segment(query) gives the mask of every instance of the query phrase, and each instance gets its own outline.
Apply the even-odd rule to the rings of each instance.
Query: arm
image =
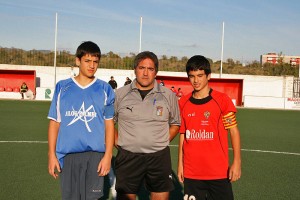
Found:
[[[119,94],[118,96],[116,92],[114,104],[114,138],[115,136],[114,140],[114,144],[117,149],[118,145],[117,147],[118,143],[118,98]]]
[[[184,136],[185,136],[184,134],[180,134],[179,142],[178,155],[178,168],[177,173],[179,181],[179,182],[183,183],[184,179],[183,168],[183,148]]]
[[[239,130],[237,126],[230,128],[230,135],[233,151],[233,162],[229,170],[229,178],[231,181],[232,182],[237,181],[241,176],[241,148],[240,135]]]
[[[108,119],[110,120],[105,120],[105,141],[106,149],[104,155],[104,156],[99,163],[97,173],[98,171],[99,176],[104,176],[108,174],[110,170],[111,166],[111,161],[113,152],[114,140],[114,124],[113,119]]]
[[[170,142],[175,138],[179,131],[179,126],[177,125],[170,125],[169,130],[169,140]]]
[[[52,176],[56,179],[58,176],[59,175],[55,172],[55,168],[58,172],[61,172],[60,166],[58,160],[56,156],[56,145],[58,133],[60,125],[61,124],[53,120],[50,120],[48,130],[48,171],[51,176]]]
[[[178,99],[174,93],[171,93],[170,98],[169,105],[171,109],[170,108],[169,121],[169,141],[171,142],[176,136],[179,132],[180,125],[181,123],[180,112],[179,108]]]
[[[116,148],[118,145],[118,130],[116,126],[114,128],[114,135],[115,139],[114,137],[114,144]]]

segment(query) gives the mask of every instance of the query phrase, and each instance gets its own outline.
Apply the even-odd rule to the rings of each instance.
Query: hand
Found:
[[[235,163],[233,163],[229,170],[229,176],[230,182],[234,182],[240,179],[241,177],[241,164]]]
[[[104,156],[99,163],[97,171],[99,176],[105,176],[109,173],[111,166],[111,158],[108,157],[104,155]]]
[[[179,182],[182,183],[184,182],[183,167],[184,166],[179,165],[181,166],[178,166],[177,174]]]
[[[55,170],[57,170],[60,174],[61,170],[58,160],[55,155],[51,155],[53,156],[49,156],[48,159],[48,171],[50,175],[54,177],[55,180],[59,175],[58,176],[58,172],[57,174]]]

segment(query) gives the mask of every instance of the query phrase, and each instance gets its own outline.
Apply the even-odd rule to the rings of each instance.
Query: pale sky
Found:
[[[260,59],[260,55],[270,52],[279,53],[286,55],[300,55],[300,0],[281,1],[275,0],[211,0],[207,1],[197,0],[50,0],[46,1],[40,0],[0,0],[0,46],[20,48],[27,50],[33,49],[44,50],[54,50],[55,26],[55,13],[58,13],[57,50],[66,50],[74,53],[81,42],[91,40],[99,45],[103,54],[111,51],[122,56],[131,53],[138,53],[140,42],[140,17],[143,18],[141,49],[152,51],[158,55],[176,56],[180,58],[184,56],[190,57],[197,54],[203,55],[216,61],[221,59],[222,23],[225,22],[224,41],[224,60],[230,58],[244,62],[249,62]]]

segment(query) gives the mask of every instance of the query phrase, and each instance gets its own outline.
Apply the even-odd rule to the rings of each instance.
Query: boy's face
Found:
[[[83,56],[82,55],[81,59],[80,59],[76,57],[76,65],[79,66],[79,75],[82,75],[89,78],[93,78],[95,73],[96,73],[98,65],[99,65],[99,58],[95,56],[91,56],[90,54],[87,54]]]
[[[193,87],[195,91],[200,91],[204,88],[208,87],[208,82],[210,78],[210,74],[208,75],[206,75],[204,70],[197,70],[195,71],[189,71],[188,76],[189,81]]]
[[[147,58],[143,60],[142,60],[135,69],[136,81],[136,86],[141,90],[146,90],[150,89],[154,87],[154,83],[157,72],[155,70],[155,65],[153,61],[151,59]]]

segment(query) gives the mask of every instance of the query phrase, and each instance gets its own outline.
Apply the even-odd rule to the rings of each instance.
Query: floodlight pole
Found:
[[[55,29],[55,39],[54,54],[54,88],[56,85],[56,65],[57,49],[57,28],[58,14],[56,13]]]
[[[222,40],[221,55],[221,59],[220,74],[220,78],[222,78],[222,69],[223,57],[223,53],[224,39],[224,27],[225,25],[223,21],[222,35]]]
[[[141,52],[141,48],[142,36],[142,15],[140,18],[140,34],[139,47],[139,54]]]

